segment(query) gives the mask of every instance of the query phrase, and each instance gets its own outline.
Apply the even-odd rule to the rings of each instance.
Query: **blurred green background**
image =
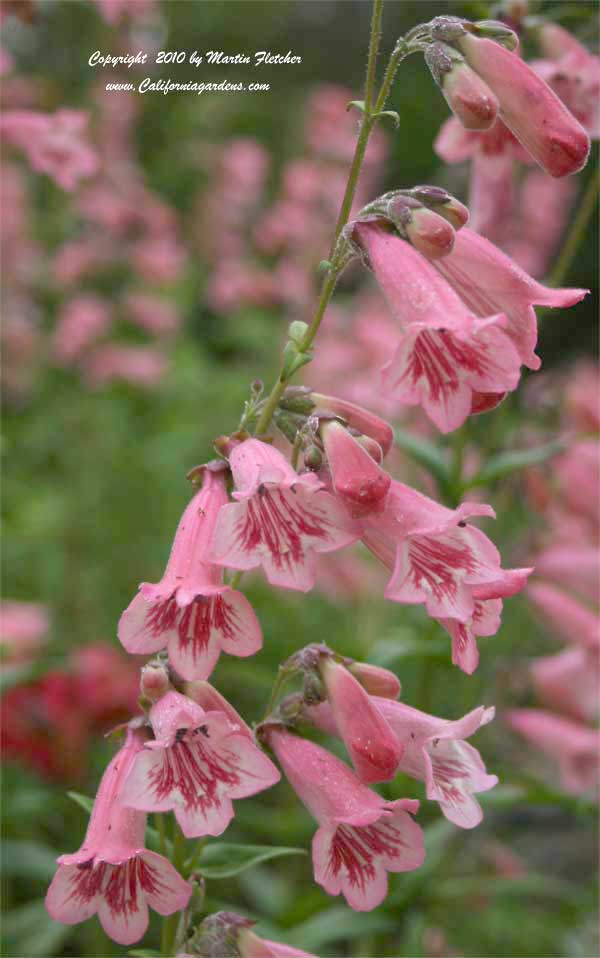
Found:
[[[211,455],[212,438],[235,427],[252,378],[274,376],[286,317],[282,311],[251,306],[225,318],[208,308],[204,295],[208,267],[193,245],[197,196],[209,181],[200,148],[241,135],[256,138],[273,156],[270,190],[276,191],[279,171],[301,149],[301,123],[308,93],[323,83],[343,84],[360,96],[370,15],[369,2],[172,0],[160,6],[159,47],[171,50],[292,50],[302,55],[302,66],[264,68],[259,77],[238,67],[234,78],[272,82],[266,95],[144,95],[135,132],[138,157],[147,185],[175,209],[190,256],[184,274],[168,291],[185,319],[184,332],[173,342],[167,378],[152,391],[119,384],[90,392],[76,372],[40,364],[27,396],[6,403],[4,417],[4,596],[45,603],[51,612],[53,632],[37,672],[60,666],[70,649],[102,639],[116,644],[116,622],[142,580],[155,581],[161,576],[174,529],[190,493],[185,472]],[[516,746],[496,722],[474,741],[502,785],[482,799],[486,819],[472,834],[452,827],[432,803],[423,802],[419,818],[427,833],[428,861],[415,873],[391,876],[387,902],[370,915],[358,915],[314,885],[309,856],[283,859],[251,869],[236,878],[208,882],[207,910],[239,910],[259,919],[258,931],[323,956],[424,956],[429,954],[479,956],[590,956],[595,953],[595,814],[588,805],[534,784]],[[513,702],[519,664],[552,645],[519,596],[507,602],[499,636],[481,641],[482,665],[468,678],[450,664],[448,637],[421,612],[369,598],[341,605],[316,592],[306,597],[270,590],[257,575],[246,587],[264,629],[264,650],[249,661],[222,658],[212,680],[249,722],[260,719],[279,663],[301,645],[325,640],[339,652],[392,667],[401,677],[405,701],[451,719],[480,704]],[[114,746],[97,737],[80,781],[50,781],[12,760],[4,769],[4,954],[14,956],[122,955],[100,932],[96,919],[71,929],[50,922],[41,904],[56,854],[77,849],[86,827],[86,814],[64,795],[69,787],[91,796]],[[39,83],[42,109],[92,108],[92,85],[99,77],[86,64],[91,51],[118,52],[117,27],[105,23],[93,3],[40,1],[32,24],[7,22],[4,39],[21,72]],[[448,110],[420,57],[412,57],[400,70],[388,106],[401,114],[400,130],[389,134],[391,148],[380,189],[437,181],[465,198],[467,182],[465,169],[443,169],[431,146]],[[568,312],[542,320],[540,353],[547,369],[595,352],[597,301],[597,222],[590,222],[565,284],[593,289],[573,323]],[[314,825],[286,783],[239,804],[226,841],[309,847]],[[518,476],[495,484],[485,492],[501,518],[488,531],[501,548],[505,566],[518,565],[536,529]],[[67,196],[46,177],[31,176],[34,230],[42,256],[50,256],[72,231],[76,216]],[[486,456],[522,446],[529,424],[524,388],[483,421],[470,421],[465,438]],[[409,28],[442,12],[484,18],[495,12],[487,2],[392,2],[385,4],[383,53]],[[538,4],[592,40],[596,3]],[[36,294],[43,329],[52,329],[61,301],[61,292],[42,283]],[[523,873],[509,878],[495,870],[492,850],[495,842],[506,844],[524,863]],[[390,797],[423,796],[422,787],[402,777],[382,790]],[[199,76],[187,65],[153,71],[153,76],[208,80],[209,67]],[[119,277],[107,276],[101,290],[109,299],[118,289]],[[435,952],[431,929],[443,932],[445,950]],[[132,29],[131,44],[143,48],[143,34]],[[582,180],[597,173],[596,151]],[[417,481],[408,459],[401,478]],[[154,947],[157,933],[153,924],[144,944]]]

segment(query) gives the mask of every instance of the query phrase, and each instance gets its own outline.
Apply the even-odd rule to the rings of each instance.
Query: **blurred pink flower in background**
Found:
[[[100,388],[108,383],[122,381],[134,386],[151,389],[157,385],[166,373],[167,365],[167,357],[155,346],[124,346],[108,344],[97,348],[86,356],[83,366],[84,379],[91,388]]]
[[[50,624],[50,617],[47,608],[40,603],[3,600],[0,604],[0,647],[2,655],[2,669],[9,665],[26,663],[34,660],[37,654],[47,641]]]
[[[150,16],[158,9],[157,0],[94,0],[94,1],[106,22],[112,25],[116,24],[126,16],[131,18],[144,20]]]
[[[98,170],[98,156],[85,138],[88,116],[86,112],[67,109],[61,109],[52,114],[23,110],[7,111],[0,119],[0,130],[10,144],[24,151],[33,170],[51,176],[64,190],[73,191],[80,181],[93,175]]]
[[[64,302],[53,333],[52,351],[55,360],[61,364],[70,365],[79,360],[84,352],[107,332],[112,320],[110,308],[107,302],[92,294],[80,294]]]
[[[596,729],[539,709],[512,709],[503,716],[510,728],[528,741],[534,748],[538,749],[552,760],[559,774],[559,787],[575,795],[588,795],[592,798],[598,798],[600,763],[600,732]]]

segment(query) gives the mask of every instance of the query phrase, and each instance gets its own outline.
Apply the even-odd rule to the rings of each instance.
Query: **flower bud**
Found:
[[[426,208],[421,208],[413,213],[412,220],[405,228],[406,236],[414,247],[422,254],[430,259],[437,259],[451,252],[453,248],[455,239],[455,232],[452,226],[445,218]]]
[[[142,697],[152,702],[156,702],[159,699],[169,690],[170,686],[169,672],[167,667],[162,663],[155,661],[147,664],[141,669],[140,688]]]
[[[394,440],[394,433],[392,428],[387,422],[368,410],[344,399],[323,394],[313,393],[312,397],[318,408],[330,411],[346,422],[350,426],[365,436],[369,436],[378,443],[385,457],[391,448]]]
[[[321,425],[321,432],[330,469],[334,492],[345,504],[352,516],[356,517],[383,511],[391,482],[391,477],[379,467],[369,454],[341,424],[335,420],[326,422]]]
[[[319,665],[326,687],[328,700],[331,706],[335,721],[359,778],[364,783],[388,781],[395,775],[404,750],[387,722],[379,712],[366,691],[344,666],[337,663],[331,658],[324,657]]]
[[[502,45],[508,50],[512,52],[518,48],[519,44],[519,40],[517,34],[503,22],[492,20],[482,20],[468,25],[467,30],[474,35],[480,37],[492,40]]]
[[[362,662],[353,662],[346,667],[370,695],[375,695],[384,698],[397,699],[401,691],[401,683],[395,674],[389,670],[382,667]]]
[[[383,452],[380,445],[370,437],[358,434],[360,435],[353,436],[359,444],[364,448],[372,459],[379,465],[381,465],[383,458]]]
[[[459,53],[444,43],[433,43],[425,51],[425,59],[434,79],[440,88],[451,110],[467,130],[487,130],[495,123],[499,109],[498,101],[488,86],[468,65]]]
[[[321,468],[323,461],[323,456],[321,451],[318,446],[313,444],[304,449],[303,458],[304,466],[311,471],[317,471]]]
[[[457,231],[469,221],[469,212],[466,206],[445,190],[436,186],[425,185],[415,187],[411,192],[423,205],[433,209],[437,213],[447,219]]]

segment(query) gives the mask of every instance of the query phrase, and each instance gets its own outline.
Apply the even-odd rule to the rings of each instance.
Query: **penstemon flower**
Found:
[[[385,597],[393,601],[410,604],[424,604],[430,616],[443,620],[449,619],[464,624],[471,624],[477,600],[488,600],[512,594],[524,586],[529,570],[501,570],[499,553],[484,533],[465,521],[472,516],[495,516],[490,506],[465,502],[455,510],[448,509],[402,483],[392,481],[386,508],[382,516],[371,516],[361,521],[363,543],[386,565],[392,569],[392,576],[385,590]]]
[[[248,570],[261,564],[271,585],[307,592],[314,586],[315,554],[334,551],[355,541],[359,536],[359,531],[344,509],[324,488],[324,484],[312,473],[297,474],[284,456],[270,445],[257,439],[248,439],[233,448],[229,460],[236,487],[233,496],[237,501],[221,508],[216,524],[211,555],[212,561],[239,570]]]
[[[387,895],[387,872],[400,872],[413,870],[421,865],[425,857],[422,830],[410,817],[418,811],[419,802],[406,799],[388,802],[362,784],[348,766],[319,746],[290,733],[280,726],[266,725],[263,733],[295,791],[319,824],[312,846],[315,879],[331,895],[343,894],[351,908],[358,911],[369,911],[381,903]]]
[[[480,394],[495,394],[498,402],[519,383],[521,359],[507,332],[508,320],[499,310],[490,311],[483,319],[474,315],[447,282],[440,276],[435,267],[403,240],[376,224],[360,223],[354,229],[354,236],[366,250],[370,264],[401,326],[401,333],[395,354],[383,370],[383,386],[394,398],[409,405],[421,404],[430,418],[442,432],[449,432],[461,425],[472,412]]]
[[[143,583],[138,594],[121,617],[118,629],[119,638],[127,651],[137,654],[151,653],[167,647],[171,664],[186,679],[205,679],[210,675],[222,651],[237,656],[252,656],[263,645],[260,626],[249,602],[243,594],[223,583],[222,569],[209,560],[208,554],[219,512],[228,501],[224,470],[209,465],[204,470],[202,489],[190,501],[179,524],[168,565],[162,580],[156,585]]]
[[[122,800],[124,804],[144,811],[161,812],[172,810],[185,836],[222,835],[234,815],[232,800],[255,794],[275,784],[281,778],[274,765],[249,738],[245,728],[232,724],[225,712],[206,711],[190,699],[174,691],[169,691],[150,710],[149,717],[155,736],[135,757],[123,785]]]
[[[137,757],[143,751],[145,738],[143,732],[129,728],[124,745],[108,766],[98,790],[84,842],[78,852],[61,856],[58,860],[59,867],[46,895],[46,907],[51,917],[65,924],[76,924],[97,914],[106,934],[120,944],[132,944],[144,936],[148,923],[148,905],[162,915],[169,915],[186,907],[192,888],[178,873],[168,859],[143,847],[147,815],[122,805],[123,784]]]

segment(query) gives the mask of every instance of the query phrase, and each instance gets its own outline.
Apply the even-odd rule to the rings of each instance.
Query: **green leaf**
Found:
[[[291,944],[307,950],[323,952],[324,946],[336,941],[341,941],[373,934],[381,934],[393,931],[397,926],[397,920],[382,913],[354,913],[344,906],[334,906],[323,911],[294,927],[292,931],[286,933],[286,940]]]
[[[374,118],[378,119],[381,118],[386,118],[388,117],[392,119],[395,129],[398,129],[400,125],[400,117],[397,111],[391,110],[385,110],[374,114]]]
[[[132,958],[160,958],[161,952],[151,949],[133,949],[128,952],[128,955]]]
[[[448,492],[451,484],[450,470],[443,454],[431,443],[425,440],[417,438],[404,430],[397,428],[395,432],[395,442],[398,447],[429,472],[436,480],[441,491]]]
[[[207,846],[202,853],[197,869],[202,875],[208,878],[222,878],[231,877],[259,863],[287,855],[307,855],[306,849],[297,848],[231,844],[223,843],[214,843]]]
[[[0,846],[4,873],[11,877],[24,877],[32,879],[47,880],[51,879],[57,869],[56,860],[58,853],[45,846],[30,840],[21,840],[5,839]]]
[[[40,899],[28,903],[7,913],[3,920],[4,954],[21,955],[30,958],[41,958],[62,953],[62,944],[73,932],[72,928],[52,920],[46,912],[44,899]]]
[[[346,109],[347,113],[353,107],[357,109],[364,114],[365,112],[365,100],[352,100],[347,104]]]
[[[75,791],[67,791],[67,796],[83,809],[90,814],[92,810],[94,802],[94,799]]]
[[[514,451],[501,453],[491,458],[477,475],[464,484],[463,488],[467,489],[488,484],[527,467],[543,463],[564,450],[568,444],[563,440],[555,440],[543,446],[531,449]]]

